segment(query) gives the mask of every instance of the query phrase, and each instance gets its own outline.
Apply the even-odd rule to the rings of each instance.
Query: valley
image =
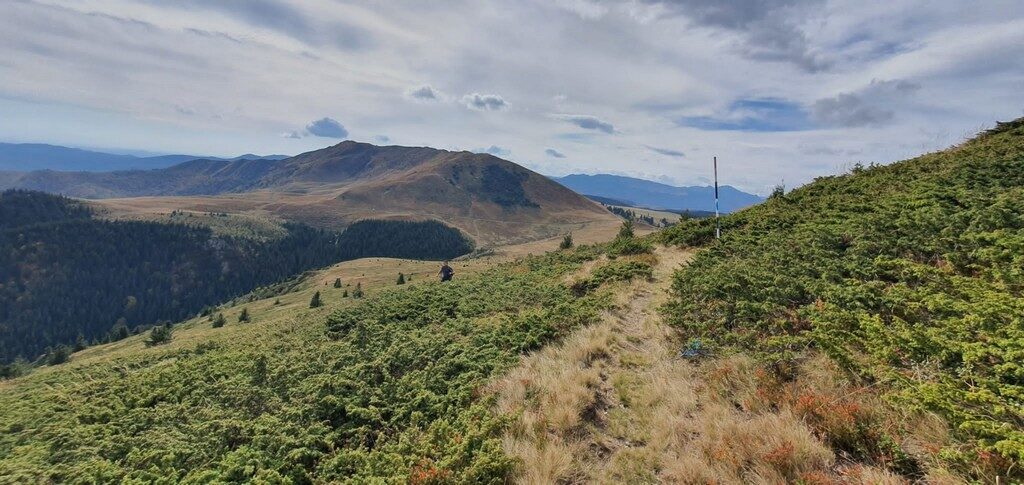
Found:
[[[844,176],[828,177],[723,219],[724,238],[713,240],[714,220],[692,219],[653,234],[623,226],[617,235],[588,228],[574,234],[575,247],[559,249],[560,237],[507,246],[455,262],[456,282],[436,283],[436,262],[372,258],[338,263],[283,285],[265,287],[174,325],[170,339],[152,345],[153,331],[76,352],[62,365],[46,365],[0,384],[0,475],[12,481],[221,481],[370,481],[526,483],[642,482],[963,483],[1019,479],[1021,410],[1015,401],[1021,325],[1019,253],[1008,250],[1020,236],[1024,122],[1003,124],[960,146],[888,166],[858,167]]]

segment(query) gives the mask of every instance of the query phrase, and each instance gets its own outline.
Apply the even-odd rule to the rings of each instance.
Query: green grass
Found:
[[[513,463],[501,450],[499,439],[504,424],[478,390],[494,376],[517,362],[520,355],[597,318],[597,311],[609,303],[607,292],[598,291],[578,298],[561,280],[600,252],[586,247],[505,264],[441,285],[417,275],[412,283],[394,289],[395,268],[416,268],[414,262],[369,275],[350,269],[340,277],[349,284],[362,280],[369,293],[365,300],[340,299],[342,289],[321,286],[321,280],[334,282],[335,271],[309,277],[287,293],[216,310],[225,314],[228,325],[215,329],[205,317],[176,325],[171,342],[146,348],[143,335],[75,353],[69,363],[39,369],[27,376],[0,385],[0,482],[106,483],[120,481],[167,483],[254,482],[268,483],[452,481],[502,483]],[[308,309],[308,301],[314,290],[323,292],[326,308]],[[252,323],[238,323],[237,316],[244,306],[252,316]]]
[[[688,335],[729,347],[755,352],[782,372],[809,349],[824,352],[865,383],[881,390],[893,406],[902,410],[939,413],[950,425],[956,442],[941,452],[947,466],[969,476],[990,480],[996,475],[1024,478],[1024,468],[1012,464],[1024,461],[1024,189],[1024,122],[1019,120],[955,148],[884,167],[857,168],[848,176],[828,177],[723,219],[723,239],[714,242],[714,221],[689,221],[664,232],[661,240],[684,246],[706,246],[688,267],[675,274],[672,302],[664,309],[668,318]]]

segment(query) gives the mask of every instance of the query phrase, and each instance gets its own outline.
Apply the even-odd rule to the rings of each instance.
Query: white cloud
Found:
[[[492,94],[485,94],[473,93],[465,95],[462,99],[466,107],[474,110],[483,111],[499,111],[508,108],[508,104],[500,95]]]
[[[241,153],[290,153],[322,147],[331,140],[306,134],[297,123],[343,112],[346,137],[383,143],[373,135],[384,133],[401,144],[447,147],[487,147],[500,135],[500,147],[510,154],[540,154],[532,163],[549,173],[627,171],[650,178],[665,176],[685,185],[708,178],[711,156],[718,156],[728,183],[765,193],[783,178],[790,187],[836,170],[852,160],[888,162],[949,144],[991,122],[1020,116],[1020,80],[1024,75],[1024,58],[1008,47],[1024,44],[1024,14],[1018,1],[892,0],[883,4],[850,0],[739,0],[570,0],[502,3],[500,10],[488,2],[402,3],[263,0],[211,3],[194,0],[51,0],[35,1],[5,1],[0,30],[0,139],[231,156]],[[775,108],[737,119],[722,119],[723,114],[750,115],[741,109],[756,101],[775,100]],[[554,146],[573,156],[562,159],[545,152]],[[918,90],[900,91],[900,80],[921,86]]]

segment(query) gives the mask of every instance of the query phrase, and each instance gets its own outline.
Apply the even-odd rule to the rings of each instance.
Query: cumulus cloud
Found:
[[[873,80],[868,87],[856,92],[839,93],[835,96],[815,101],[811,109],[812,118],[818,123],[829,126],[848,127],[879,126],[890,122],[895,116],[895,110],[891,107],[903,98],[912,94],[920,88],[919,84],[901,80]]]
[[[466,107],[474,110],[485,111],[499,111],[507,108],[508,104],[500,95],[494,94],[486,94],[472,93],[464,96],[462,100]]]
[[[339,122],[330,118],[326,117],[319,120],[314,121],[307,125],[306,130],[310,135],[319,137],[334,138],[346,138],[349,134],[346,128]]]
[[[512,153],[509,149],[495,145],[492,145],[486,148],[478,148],[472,151],[478,153],[485,153],[500,157],[507,157]]]
[[[683,152],[675,150],[665,148],[661,148],[648,145],[645,145],[645,147],[652,151],[666,156],[680,158],[686,156]]]
[[[564,158],[567,156],[562,153],[552,148],[548,148],[545,150],[545,154],[551,157],[556,158]]]
[[[423,85],[417,87],[411,88],[405,93],[408,98],[420,101],[439,101],[443,96],[441,92],[429,85]]]
[[[298,139],[302,137],[298,131],[293,130],[282,133],[279,135],[283,138],[296,139]]]
[[[582,129],[599,131],[610,134],[615,132],[615,129],[613,125],[594,116],[586,115],[558,114],[560,115],[555,115],[555,118],[572,124]]]

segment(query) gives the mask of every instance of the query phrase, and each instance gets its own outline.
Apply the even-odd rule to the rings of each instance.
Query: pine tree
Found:
[[[337,278],[336,278],[334,282],[334,288],[341,288],[342,286],[342,282],[340,278],[341,277]]]
[[[313,296],[310,302],[309,307],[312,308],[317,308],[322,306],[323,304],[321,300],[321,295],[319,291],[317,291]]]
[[[109,341],[112,342],[122,340],[130,336],[130,332],[127,326],[126,320],[124,318],[120,318],[115,324],[111,331],[109,335]]]
[[[361,282],[357,283],[356,287],[353,292],[352,296],[354,297],[352,298],[362,298],[363,296],[363,291],[361,286]]]
[[[48,365],[58,365],[68,361],[72,352],[71,353],[71,348],[66,345],[60,345],[48,353],[46,360]]]
[[[344,290],[344,291],[342,296],[346,298],[349,296],[348,289]]]
[[[634,226],[632,220],[627,220],[623,222],[619,232],[616,238],[623,239],[632,239],[634,236]]]
[[[238,318],[239,323],[249,322],[250,318],[249,313],[246,307],[243,307],[241,312]]]
[[[559,246],[559,249],[563,250],[572,248],[574,245],[573,237],[571,233],[567,233],[564,237]]]
[[[407,282],[406,281],[404,274],[400,272],[397,279],[396,284],[397,285],[403,285]]]
[[[145,340],[146,347],[164,344],[171,341],[173,330],[171,322],[167,322],[166,324],[158,325],[152,328],[149,338]]]
[[[223,314],[224,313],[218,313],[214,319],[212,323],[212,327],[214,328],[218,328],[222,327],[226,324],[226,320]]]
[[[73,348],[73,352],[77,352],[85,349],[88,345],[83,334],[79,333]]]

